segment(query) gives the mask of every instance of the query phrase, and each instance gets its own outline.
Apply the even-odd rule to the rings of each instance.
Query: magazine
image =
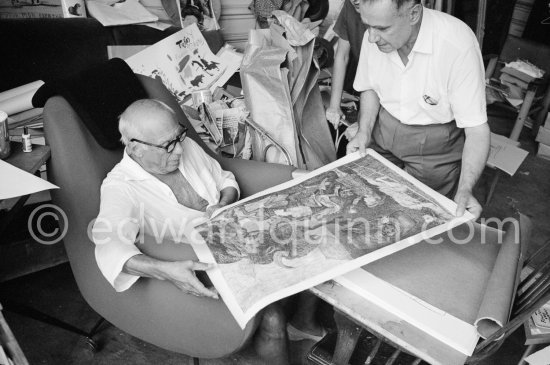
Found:
[[[244,328],[249,319],[270,303],[344,274],[371,262],[450,229],[474,217],[468,213],[458,219],[454,215],[456,204],[416,180],[372,150],[363,157],[354,153],[299,178],[272,188],[219,210],[211,220],[197,226],[190,240],[200,261],[217,264],[208,275],[240,326]]]

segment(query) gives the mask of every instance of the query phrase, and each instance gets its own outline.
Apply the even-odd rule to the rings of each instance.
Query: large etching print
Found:
[[[472,217],[454,218],[454,203],[418,182],[369,149],[367,156],[350,155],[294,181],[273,188],[237,203],[221,211],[208,222],[196,227],[195,243],[204,242],[194,246],[200,261],[217,262],[217,267],[210,274],[211,279],[240,325],[244,326],[252,316],[269,303],[348,272],[365,264],[451,228]]]

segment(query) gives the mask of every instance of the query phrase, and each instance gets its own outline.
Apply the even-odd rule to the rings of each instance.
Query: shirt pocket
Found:
[[[437,91],[427,89],[418,100],[418,103],[427,116],[435,123],[445,123],[450,122],[453,118],[450,102],[448,96],[444,93]]]

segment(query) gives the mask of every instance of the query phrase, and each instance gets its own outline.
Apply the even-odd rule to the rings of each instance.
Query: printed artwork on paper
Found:
[[[447,229],[454,216],[450,213],[454,203],[420,184],[372,151],[366,157],[348,156],[314,172],[311,177],[297,183],[288,183],[274,191],[249,198],[222,211],[209,222],[195,228],[206,244],[193,247],[200,259],[219,264],[210,277],[241,325],[262,307],[273,301],[320,283],[403,248]]]
[[[238,68],[240,63],[236,65],[225,62],[211,52],[209,47],[196,24],[193,24],[125,60],[134,72],[161,80],[164,84],[181,103],[189,99],[191,93],[196,90],[209,89],[215,86],[222,86]]]

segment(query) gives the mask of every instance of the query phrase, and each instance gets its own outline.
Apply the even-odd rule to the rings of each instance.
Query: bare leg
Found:
[[[317,336],[321,336],[323,333],[323,327],[317,322],[315,317],[317,306],[319,302],[319,298],[307,291],[304,291],[298,294],[298,299],[297,308],[290,322],[294,327],[304,332]]]
[[[254,347],[256,352],[259,356],[266,364],[283,365],[289,364],[289,357],[286,330],[286,319],[282,310],[279,304],[275,303],[267,307],[264,311],[262,319],[254,339]]]

